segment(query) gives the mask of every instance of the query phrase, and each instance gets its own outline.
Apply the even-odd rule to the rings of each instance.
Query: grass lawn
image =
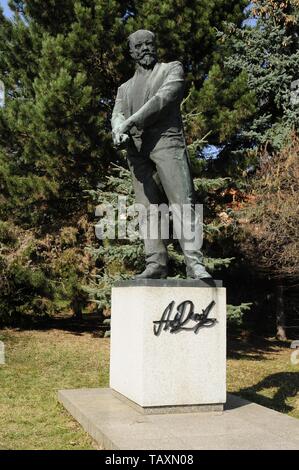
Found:
[[[0,365],[0,449],[39,449],[43,450],[52,449],[95,449],[91,439],[57,401],[57,390],[65,388],[96,387],[108,385],[108,377],[109,340],[97,338],[92,333],[78,333],[59,330],[37,331],[20,331],[8,329],[0,331],[0,339],[5,343],[6,365]]]
[[[6,329],[0,331],[0,340],[4,341],[6,350],[6,365],[0,365],[0,449],[95,449],[91,439],[71,417],[57,401],[57,389],[108,386],[109,339],[100,338],[98,332],[72,329],[51,328],[42,330],[28,330]],[[228,377],[228,390],[258,403],[299,418],[299,365],[290,365],[290,349],[281,346],[274,341],[237,339],[229,342]]]
[[[292,351],[289,344],[283,345],[273,339],[266,340],[259,338],[245,340],[230,340],[228,343],[228,367],[227,374],[228,392],[235,393],[251,401],[287,414],[292,417],[299,418],[299,364],[295,365],[291,364],[290,355]]]

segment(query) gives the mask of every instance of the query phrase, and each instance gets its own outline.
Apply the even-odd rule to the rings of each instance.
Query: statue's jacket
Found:
[[[176,61],[168,63],[156,63],[147,82],[147,88],[144,95],[144,104],[133,114],[134,82],[136,74],[129,80],[119,87],[112,115],[112,129],[117,127],[132,115],[135,125],[130,131],[131,139],[128,148],[128,156],[132,156],[137,155],[145,157],[158,154],[163,155],[167,158],[167,153],[173,151],[185,154],[186,148],[180,106],[183,97],[185,84],[183,68],[181,62]]]

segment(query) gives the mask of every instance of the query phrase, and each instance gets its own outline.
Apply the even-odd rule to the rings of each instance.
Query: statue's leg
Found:
[[[132,177],[133,186],[135,194],[135,203],[142,205],[143,209],[139,214],[139,229],[144,242],[145,253],[146,257],[146,270],[142,273],[141,277],[165,277],[167,273],[168,258],[166,244],[159,235],[160,231],[160,227],[153,226],[157,223],[157,218],[152,216],[150,210],[150,205],[159,205],[167,200],[154,164],[149,158],[145,158],[140,155],[136,156],[129,156],[128,161]],[[153,234],[158,234],[158,236],[153,236]]]
[[[164,151],[160,150],[151,154],[151,159],[155,162],[158,174],[172,211],[173,218],[174,234],[179,241],[183,252],[187,270],[187,277],[196,278],[206,278],[210,277],[203,264],[202,245],[202,215],[199,207],[194,206],[194,190],[186,148],[179,144],[175,147],[170,147]]]

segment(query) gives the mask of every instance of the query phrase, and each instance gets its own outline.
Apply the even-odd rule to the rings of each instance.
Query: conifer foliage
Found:
[[[58,0],[10,0],[10,6],[14,13],[13,21],[6,19],[0,9],[0,78],[4,83],[6,92],[5,107],[0,108],[0,245],[1,294],[0,313],[2,318],[22,314],[44,315],[71,308],[78,315],[88,299],[81,284],[88,284],[91,276],[96,275],[93,259],[84,247],[96,245],[93,229],[96,196],[92,198],[92,194],[120,191],[119,180],[112,181],[114,164],[120,165],[121,159],[112,147],[109,121],[117,86],[132,75],[133,70],[127,54],[126,39],[129,33],[141,27],[151,29],[157,33],[159,50],[162,60],[180,59],[184,64],[191,93],[186,112],[192,115],[187,124],[187,137],[189,146],[211,131],[216,145],[224,127],[220,121],[234,121],[233,130],[244,117],[241,104],[249,102],[245,88],[237,83],[225,95],[218,89],[223,113],[219,117],[217,127],[213,123],[216,102],[210,109],[208,96],[210,89],[205,83],[209,75],[218,80],[217,69],[228,49],[220,53],[217,41],[218,31],[223,29],[225,20],[241,25],[245,0],[218,0],[214,1],[168,0],[163,1],[69,0],[62,2]],[[127,275],[140,268],[142,257],[141,245],[130,247],[112,245],[99,247],[97,266],[105,276],[111,275],[110,253],[118,264],[124,261]],[[197,176],[204,176],[211,193],[221,192],[220,185],[227,186],[227,180],[209,181],[206,163],[196,158],[203,143],[193,146],[192,153]],[[212,222],[214,208],[209,221],[211,238],[219,233],[218,221]],[[180,257],[173,254],[173,275],[180,273]],[[217,264],[211,249],[210,266]],[[102,284],[99,295],[106,299],[105,289]],[[219,257],[219,265],[228,263],[225,257]],[[238,112],[234,112],[234,101],[239,101]],[[199,109],[200,102],[205,103],[204,109]]]
[[[246,73],[249,89],[254,90],[256,101],[256,109],[239,134],[239,147],[258,148],[267,144],[269,151],[281,149],[285,144],[290,132],[299,126],[298,92],[299,88],[299,37],[298,33],[299,11],[299,0],[278,1],[274,0],[253,0],[250,12],[250,18],[256,22],[256,27],[237,28],[234,24],[227,25],[226,39],[232,40],[232,53],[225,61],[226,68],[234,74]]]

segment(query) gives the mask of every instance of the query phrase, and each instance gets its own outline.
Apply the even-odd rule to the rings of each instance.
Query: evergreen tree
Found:
[[[51,1],[46,9],[43,1],[13,1],[9,3],[15,14],[14,22],[6,20],[1,11],[0,24],[1,47],[0,64],[0,74],[6,88],[6,106],[0,110],[0,157],[1,219],[10,224],[10,228],[5,224],[1,240],[1,274],[7,290],[2,291],[1,316],[21,313],[44,314],[66,307],[73,307],[74,313],[79,311],[78,303],[86,302],[86,297],[80,286],[91,267],[84,254],[84,247],[90,236],[90,226],[85,223],[93,208],[89,208],[84,190],[95,185],[102,179],[113,156],[107,122],[108,104],[113,95],[113,84],[118,82],[117,72],[123,68],[122,52],[125,35],[122,19],[125,2],[86,1],[68,2]],[[7,244],[5,233],[8,229],[17,233],[16,246]]]
[[[238,132],[236,139],[239,149],[249,148],[254,149],[267,144],[269,150],[282,148],[293,128],[298,128],[299,122],[298,104],[294,98],[294,86],[299,74],[299,38],[298,34],[299,6],[298,0],[288,0],[284,2],[273,0],[253,0],[250,12],[250,17],[256,20],[256,27],[237,28],[233,25],[228,25],[226,37],[231,39],[234,53],[225,60],[227,69],[233,74],[237,75],[246,72],[249,89],[254,90],[256,98],[256,111],[246,123]]]
[[[10,152],[9,166],[16,177],[2,183],[8,195],[15,196],[18,191],[21,198],[30,194],[27,206],[28,210],[26,216],[39,213],[51,223],[51,210],[62,209],[62,213],[79,200],[82,191],[99,181],[110,159],[110,140],[106,126],[106,102],[112,97],[111,83],[116,82],[115,75],[124,37],[121,15],[122,9],[119,2],[109,2],[109,8],[105,7],[107,2],[66,2],[60,19],[61,2],[53,1],[45,12],[44,1],[18,2],[11,3],[17,14],[15,23],[11,23],[2,18],[2,41],[4,48],[1,58],[0,69],[7,92],[7,103],[1,114],[0,131],[2,148]],[[46,200],[50,209],[46,214],[30,206],[30,202],[39,204]],[[21,199],[20,206],[24,218],[24,205]]]
[[[191,95],[200,91],[209,73],[219,62],[221,54],[217,42],[217,32],[227,20],[241,24],[245,0],[189,1],[168,0],[162,3],[157,1],[76,0],[43,2],[39,0],[11,0],[10,5],[15,15],[13,21],[6,20],[0,9],[0,78],[6,87],[6,106],[0,110],[0,155],[1,219],[4,225],[0,234],[1,252],[1,268],[6,288],[1,312],[50,313],[64,306],[72,307],[76,311],[78,302],[84,304],[85,297],[80,286],[92,270],[92,265],[84,254],[84,245],[92,242],[93,205],[86,191],[93,190],[106,179],[112,163],[120,163],[120,158],[112,147],[109,121],[117,86],[130,77],[133,71],[133,63],[127,60],[126,39],[129,33],[141,27],[154,30],[157,34],[161,60],[180,59],[185,67]],[[198,103],[186,110],[190,115],[187,123],[188,143],[192,145],[192,156],[201,177],[207,166],[197,159],[198,148],[202,145],[202,136],[211,129],[212,121],[209,116],[201,127],[196,119]],[[235,90],[226,98],[233,110]],[[14,234],[15,242],[10,241],[9,233]],[[214,182],[206,180],[211,188]],[[116,259],[118,250],[113,246]]]

